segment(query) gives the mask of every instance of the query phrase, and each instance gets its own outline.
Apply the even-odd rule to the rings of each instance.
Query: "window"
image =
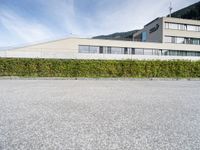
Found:
[[[170,56],[177,56],[177,51],[174,51],[170,50],[169,53]]]
[[[128,54],[128,48],[124,48],[124,54]]]
[[[135,54],[135,49],[133,48],[131,48],[131,54]]]
[[[197,26],[197,31],[200,32],[200,26]]]
[[[105,53],[110,54],[124,54],[141,55],[153,55],[162,56],[160,55],[167,56],[189,56],[193,57],[194,56],[199,56],[200,58],[200,52],[196,51],[197,52],[193,51],[173,50],[156,49],[136,48],[130,48],[124,47],[126,48],[118,47],[106,47],[100,46],[84,45],[80,45],[79,48],[79,53],[97,53],[101,54]],[[187,38],[173,37],[171,38],[174,38],[177,43],[188,42],[191,44],[200,44],[200,39]]]
[[[152,55],[153,54],[151,49],[144,49],[144,55]]]
[[[165,44],[166,43],[170,43],[185,44],[189,44],[200,45],[200,39],[196,38],[192,38],[180,37],[175,37],[165,36],[164,39]]]
[[[102,54],[103,54],[103,46],[100,46],[99,49],[99,53]]]
[[[111,47],[107,47],[107,54],[111,54]]]
[[[184,44],[184,38],[178,37],[176,39],[176,43],[180,44]]]
[[[182,30],[193,31],[200,32],[200,26],[196,25],[192,25],[184,24],[173,23],[165,22],[165,28],[168,29]]]
[[[196,56],[200,56],[200,52],[196,52]]]
[[[99,47],[93,46],[88,47],[90,48],[90,53],[99,53]]]
[[[187,56],[196,56],[195,53],[196,52],[187,52]]]
[[[175,37],[171,37],[172,39],[171,43],[176,43],[176,38]]]
[[[174,23],[169,23],[169,29],[179,29],[179,25]]]
[[[180,27],[179,29],[182,30],[187,30],[187,25],[183,24],[180,24],[179,28]]]
[[[147,32],[142,32],[142,42],[145,42],[147,39]]]
[[[169,55],[169,50],[162,50],[162,55],[166,55],[165,56]]]
[[[169,29],[169,23],[166,22],[165,24],[165,28],[168,29]]]
[[[172,37],[168,36],[165,36],[164,41],[166,43],[172,43]]]
[[[155,55],[160,55],[158,56],[162,55],[162,50],[152,50],[152,54]]]
[[[196,39],[191,39],[191,44],[199,45],[200,43],[199,42],[200,40]]]
[[[112,54],[122,54],[122,48],[114,47],[112,47],[111,50]]]
[[[188,25],[187,26],[187,30],[190,31],[196,31],[196,26]]]
[[[144,50],[142,49],[135,49],[135,54],[138,55],[144,55]]]
[[[79,52],[82,53],[99,53],[99,47],[95,46],[86,46],[83,45],[79,46]]]
[[[90,53],[89,48],[89,46],[79,46],[79,52],[82,53]]]
[[[178,56],[187,56],[187,51],[178,51]]]

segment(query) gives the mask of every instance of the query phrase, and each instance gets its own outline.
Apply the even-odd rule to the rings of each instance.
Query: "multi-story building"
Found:
[[[125,41],[107,40],[93,39],[71,38],[64,39],[50,42],[37,44],[23,47],[7,51],[0,51],[0,56],[3,57],[5,56],[10,57],[28,57],[51,58],[62,58],[83,59],[81,58],[90,59],[166,59],[164,58],[171,59],[200,59],[200,21],[194,20],[180,19],[174,18],[165,17],[161,18],[158,18],[144,26],[144,28],[133,35],[133,41]]]
[[[136,41],[148,42],[167,43],[185,44],[189,44],[200,45],[200,21],[194,20],[183,19],[167,17],[162,17],[164,18],[158,18],[156,19],[144,26],[144,28],[133,35],[133,39]]]

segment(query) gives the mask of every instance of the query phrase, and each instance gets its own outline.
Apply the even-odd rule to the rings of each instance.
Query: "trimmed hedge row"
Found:
[[[142,78],[152,78],[150,77],[159,78],[196,78],[200,77],[200,61],[136,61],[128,60],[124,61],[106,60],[70,60],[48,59],[34,59],[6,58],[0,58],[0,76],[13,76],[36,77],[89,77],[93,78],[106,77],[119,77]]]

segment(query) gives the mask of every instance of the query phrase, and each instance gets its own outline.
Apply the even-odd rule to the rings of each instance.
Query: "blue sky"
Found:
[[[147,23],[157,17],[166,16],[169,12],[168,8],[169,6],[170,0],[96,0],[0,0],[0,47],[15,46],[37,42],[57,39],[70,36],[87,37],[104,34],[109,34],[115,32],[127,31],[142,28]],[[197,0],[173,0],[172,2],[174,11],[187,6],[199,1]]]

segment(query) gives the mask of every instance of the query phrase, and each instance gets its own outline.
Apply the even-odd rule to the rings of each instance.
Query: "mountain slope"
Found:
[[[128,40],[126,41],[132,40],[133,34],[139,30],[133,30],[131,31],[125,32],[121,32],[115,33],[108,35],[102,35],[94,37],[92,38],[97,39],[107,39],[122,40]]]
[[[200,1],[187,7],[177,11],[173,13],[172,12],[172,17],[178,18],[189,19],[200,20]],[[131,30],[133,31],[115,33],[108,35],[104,35],[93,37],[95,39],[105,39],[122,40],[132,40],[132,35],[139,30]]]
[[[200,1],[187,7],[177,11],[172,14],[172,17],[178,18],[189,19],[200,20]]]

